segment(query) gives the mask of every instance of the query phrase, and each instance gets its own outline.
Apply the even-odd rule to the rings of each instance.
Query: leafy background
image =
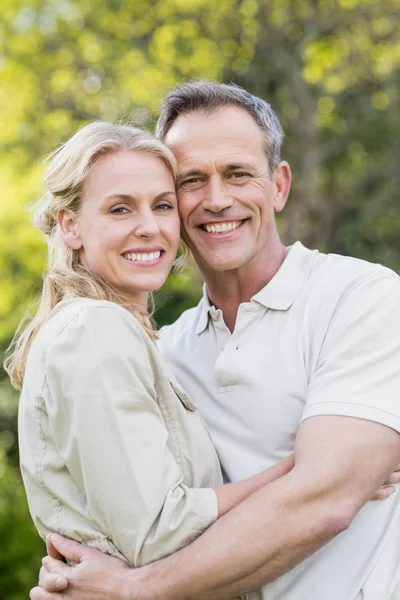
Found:
[[[284,155],[293,168],[294,183],[288,207],[278,223],[286,243],[299,239],[309,246],[380,262],[400,272],[400,211],[398,193],[400,186],[400,3],[394,0],[203,0],[2,0],[0,27],[0,355],[8,345],[17,324],[40,288],[46,250],[42,239],[32,226],[26,204],[41,195],[42,158],[82,124],[97,118],[116,121],[133,117],[141,124],[152,129],[161,97],[177,82],[200,77],[236,82],[273,103],[286,132]],[[17,397],[1,372],[0,381],[0,595],[3,600],[24,600],[36,578],[44,546],[31,523],[19,474],[16,429]],[[194,304],[200,293],[200,283],[193,266],[183,279],[172,275],[157,299],[159,325],[174,320],[184,308]]]

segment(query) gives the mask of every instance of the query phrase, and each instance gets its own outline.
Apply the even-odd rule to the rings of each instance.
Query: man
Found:
[[[200,81],[176,87],[163,101],[157,132],[177,157],[179,173],[179,205],[183,233],[206,283],[202,301],[162,333],[161,348],[179,380],[197,402],[207,420],[227,478],[236,481],[267,467],[294,450],[296,465],[290,473],[255,494],[213,524],[201,537],[174,555],[135,571],[114,559],[56,537],[49,543],[78,564],[74,569],[48,558],[45,562],[53,576],[42,571],[41,582],[55,591],[70,583],[62,595],[69,599],[129,598],[135,600],[229,598],[263,586],[262,597],[271,600],[396,600],[400,597],[400,538],[397,531],[400,521],[400,501],[397,493],[381,504],[367,502],[396,465],[400,456],[400,347],[399,324],[400,279],[394,273],[378,265],[308,250],[298,242],[288,250],[280,241],[274,215],[285,207],[292,177],[288,163],[280,160],[281,127],[269,104],[236,87]],[[58,598],[36,587],[31,593],[32,600]]]

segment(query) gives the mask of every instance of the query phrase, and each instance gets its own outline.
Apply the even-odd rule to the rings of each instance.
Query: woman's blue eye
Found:
[[[117,208],[113,208],[110,212],[113,214],[125,214],[126,211],[127,213],[127,209],[124,207],[115,207]]]
[[[173,208],[170,204],[166,203],[161,203],[163,204],[160,204],[155,207],[157,211],[158,210],[164,211]]]

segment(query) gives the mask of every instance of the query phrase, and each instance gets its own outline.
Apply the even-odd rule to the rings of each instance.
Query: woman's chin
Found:
[[[165,283],[167,277],[157,277],[152,280],[148,280],[144,282],[138,282],[132,285],[118,286],[118,288],[122,295],[129,296],[132,300],[137,299],[137,300],[145,298],[147,301],[147,297],[150,293],[155,292],[161,288]]]

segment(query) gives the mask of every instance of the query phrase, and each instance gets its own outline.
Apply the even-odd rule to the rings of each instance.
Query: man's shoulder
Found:
[[[318,253],[314,262],[311,277],[320,289],[324,290],[325,294],[334,289],[338,292],[344,292],[352,290],[368,282],[373,286],[378,285],[382,282],[391,281],[396,285],[400,284],[400,279],[399,275],[390,269],[378,263],[372,263],[362,259],[334,254],[328,254]]]
[[[349,270],[358,271],[360,270],[365,273],[376,273],[389,274],[398,276],[393,270],[379,263],[374,263],[361,258],[333,253],[329,253],[325,254],[320,252],[319,255],[321,258],[326,260],[327,264],[334,265],[338,268]]]
[[[324,254],[318,253],[314,261],[311,273],[298,298],[297,306],[303,316],[303,321],[309,323],[313,336],[318,336],[318,332],[323,332],[330,328],[341,327],[343,323],[350,323],[362,318],[365,326],[371,331],[379,318],[395,319],[398,304],[400,300],[400,277],[392,270],[379,264],[369,262],[361,259],[332,254]]]

